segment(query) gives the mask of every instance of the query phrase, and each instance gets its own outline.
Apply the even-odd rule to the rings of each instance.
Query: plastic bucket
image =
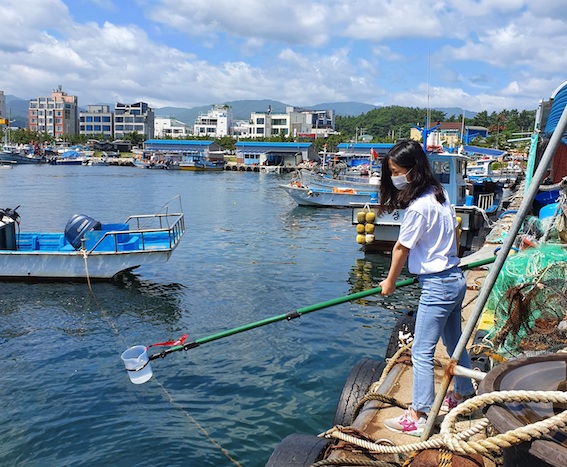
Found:
[[[146,347],[141,345],[131,347],[122,353],[121,357],[123,361],[131,382],[135,384],[142,384],[149,380],[152,376],[152,371]]]

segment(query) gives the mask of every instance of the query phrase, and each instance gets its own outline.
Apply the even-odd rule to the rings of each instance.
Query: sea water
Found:
[[[169,262],[139,268],[110,282],[92,284],[92,292],[86,283],[0,283],[0,425],[2,429],[0,460],[1,466],[263,466],[278,443],[290,433],[317,434],[330,428],[340,393],[352,367],[362,358],[382,359],[395,320],[407,309],[416,308],[418,291],[414,286],[399,289],[392,297],[371,296],[223,338],[152,362],[153,378],[144,384],[132,385],[120,357],[123,351],[135,345],[145,345],[178,339],[185,333],[190,341],[300,308],[377,286],[387,272],[389,257],[364,257],[356,242],[349,209],[299,208],[277,184],[288,183],[290,175],[233,172],[205,173],[140,169],[131,167],[22,165],[0,173],[0,208],[18,207],[21,231],[62,231],[72,214],[85,214],[103,222],[122,222],[131,214],[155,213],[175,195],[181,195],[187,231]]]

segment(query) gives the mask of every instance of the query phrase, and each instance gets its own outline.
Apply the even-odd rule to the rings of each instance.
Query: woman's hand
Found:
[[[387,278],[380,283],[380,287],[382,287],[381,295],[388,296],[392,294],[395,290],[396,288],[395,281]]]

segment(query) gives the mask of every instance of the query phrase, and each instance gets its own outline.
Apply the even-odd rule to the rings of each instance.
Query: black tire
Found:
[[[342,425],[347,426],[352,424],[352,418],[359,400],[365,395],[372,384],[380,379],[386,363],[381,360],[363,359],[358,362],[351,372],[344,386],[338,403],[333,422],[333,425]]]
[[[400,317],[392,331],[385,358],[388,359],[392,357],[399,349],[413,340],[415,331],[415,317],[412,312]]]
[[[328,439],[318,437],[313,435],[297,434],[291,434],[282,440],[279,445],[275,448],[267,462],[265,467],[306,467],[324,458],[327,449],[332,441]]]

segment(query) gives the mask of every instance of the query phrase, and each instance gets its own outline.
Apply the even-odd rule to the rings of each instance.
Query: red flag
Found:
[[[373,160],[377,160],[378,159],[378,155],[377,151],[373,148],[372,147],[371,151],[373,159]]]

